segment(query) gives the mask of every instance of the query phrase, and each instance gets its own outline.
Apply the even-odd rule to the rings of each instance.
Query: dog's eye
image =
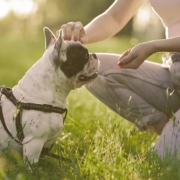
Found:
[[[89,53],[87,51],[84,56],[85,59],[89,59]]]

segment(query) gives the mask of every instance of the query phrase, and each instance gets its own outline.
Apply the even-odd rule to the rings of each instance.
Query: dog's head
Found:
[[[81,44],[80,42],[70,41],[65,41],[63,38],[62,31],[60,30],[58,38],[57,39],[48,27],[43,28],[46,40],[46,50],[50,49],[51,55],[51,59],[54,63],[55,71],[61,71],[67,79],[72,79],[74,84],[74,88],[78,88],[85,84],[92,82],[93,80],[97,78],[98,74],[97,73],[99,65],[99,61],[96,55],[94,54],[89,54],[89,53],[86,47]],[[63,77],[58,77],[61,78]]]

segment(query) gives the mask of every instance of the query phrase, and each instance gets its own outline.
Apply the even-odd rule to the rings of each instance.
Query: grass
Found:
[[[0,179],[11,180],[57,180],[61,179],[66,180],[149,180],[175,180],[180,179],[180,174],[179,165],[173,165],[168,160],[163,162],[152,152],[153,144],[157,137],[150,132],[139,132],[136,127],[120,117],[95,98],[83,88],[71,92],[69,99],[68,114],[64,128],[52,150],[55,153],[71,159],[71,162],[67,162],[55,160],[48,157],[41,159],[39,164],[34,166],[33,173],[30,173],[23,164],[22,159],[18,154],[12,154],[11,150],[4,156],[0,156]],[[24,74],[41,55],[44,51],[44,40],[42,36],[40,37],[24,38],[16,37],[12,38],[0,37],[0,84],[4,84],[11,87],[15,85]],[[116,38],[92,45],[88,45],[90,52],[104,52],[121,53],[133,46],[134,39],[124,38]],[[160,61],[160,53],[149,58],[153,61]]]

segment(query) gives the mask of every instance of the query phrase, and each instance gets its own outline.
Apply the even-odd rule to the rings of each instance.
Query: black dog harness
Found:
[[[22,124],[22,111],[25,110],[33,110],[42,111],[48,113],[54,112],[53,113],[65,114],[63,118],[63,122],[64,122],[67,115],[67,110],[66,108],[64,109],[50,105],[44,104],[25,103],[24,103],[17,100],[13,94],[11,89],[4,86],[1,86],[0,89],[0,119],[4,128],[10,137],[19,144],[22,145],[22,142],[24,138],[24,136]],[[14,104],[17,109],[17,113],[15,117],[14,118],[16,126],[17,134],[18,139],[15,138],[8,129],[5,122],[2,109],[1,100],[2,95],[4,95]],[[57,159],[65,160],[66,162],[66,158],[60,157],[57,155],[50,153],[50,150],[52,147],[48,148],[43,148],[42,152],[40,153],[43,155],[47,155],[53,157]]]

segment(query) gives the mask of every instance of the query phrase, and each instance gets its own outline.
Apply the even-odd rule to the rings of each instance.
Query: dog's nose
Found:
[[[97,59],[97,55],[96,54],[92,54],[93,58],[96,59]]]

